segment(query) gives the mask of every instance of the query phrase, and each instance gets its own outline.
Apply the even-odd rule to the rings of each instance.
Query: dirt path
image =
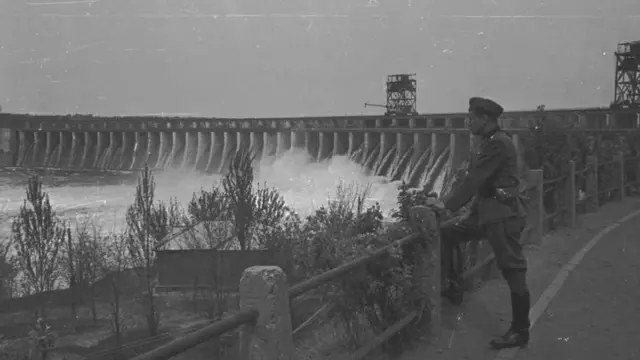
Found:
[[[505,330],[510,320],[510,310],[508,289],[504,281],[498,278],[487,282],[477,291],[467,295],[463,306],[455,308],[445,306],[443,310],[443,330],[440,337],[406,352],[401,359],[406,360],[430,359],[449,360],[469,359],[478,360],[494,360],[499,353],[487,347],[491,338]],[[547,235],[539,248],[527,250],[530,271],[528,277],[534,304],[566,262],[599,232],[640,207],[640,198],[631,198],[624,201],[605,205],[596,213],[581,216],[576,229],[562,229]],[[554,353],[539,335],[550,331],[544,328],[547,315],[543,315],[534,329],[531,349],[517,355],[517,360],[558,359],[571,359],[568,353]],[[617,257],[616,251],[608,248],[606,252],[600,248],[612,242],[611,238],[619,236],[622,227],[608,234],[597,247],[591,250],[584,262],[592,262],[591,259],[601,259],[612,265]],[[602,302],[613,301],[611,297],[622,296],[617,294],[625,291],[624,280],[639,289],[635,299],[640,299],[640,278],[628,276],[615,285],[619,292],[612,292],[609,298],[600,296]],[[640,221],[631,220],[624,228],[633,227],[627,231],[633,233],[635,223],[635,232],[640,234]],[[640,250],[626,246],[627,257],[640,259]],[[611,266],[600,270],[605,279],[618,271]],[[640,304],[633,307],[629,304],[626,309],[620,311],[638,311]],[[635,271],[640,277],[640,268],[629,268],[624,271]],[[546,348],[538,350],[547,352],[535,352],[538,347]],[[634,357],[620,357],[620,359],[630,359]],[[570,338],[578,335],[564,335]],[[566,322],[572,317],[567,315]],[[627,337],[636,332],[631,331]],[[566,289],[562,289],[563,297]],[[583,283],[585,289],[589,286]],[[589,322],[587,317],[583,322]],[[597,359],[609,358],[605,356]],[[588,312],[583,308],[582,312]]]

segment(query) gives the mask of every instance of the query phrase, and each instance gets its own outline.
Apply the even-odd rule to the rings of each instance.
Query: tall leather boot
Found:
[[[512,314],[510,326],[508,330],[501,336],[502,339],[506,339],[510,336],[514,329],[515,320],[516,320],[518,315],[517,312],[517,305],[516,305],[518,301],[517,294],[512,292],[510,293],[511,299],[511,314]]]
[[[504,335],[497,339],[491,341],[490,346],[495,349],[501,349],[517,347],[523,348],[527,347],[530,336],[530,322],[529,318],[530,302],[530,293],[527,292],[522,294],[512,293],[511,295],[513,320],[510,329]]]
[[[464,291],[461,285],[454,281],[450,281],[449,286],[445,289],[441,291],[441,296],[445,297],[451,304],[455,306],[459,306],[463,303],[464,297]]]
[[[461,277],[462,273],[462,267],[460,262],[461,256],[461,250],[459,246],[453,246],[449,251],[449,259],[445,262],[443,270],[445,272],[448,279],[448,286],[443,288],[441,292],[441,296],[445,297],[452,305],[459,306],[463,303],[464,297],[464,289],[462,283],[463,281]]]

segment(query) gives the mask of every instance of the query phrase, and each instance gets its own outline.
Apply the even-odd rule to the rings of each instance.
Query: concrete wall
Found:
[[[0,128],[0,166],[13,166],[15,161],[13,158],[17,150],[15,141],[16,141],[15,131],[10,128]]]
[[[247,267],[262,265],[272,265],[281,267],[289,275],[291,269],[284,254],[273,251],[242,251],[238,250],[224,251],[204,249],[200,250],[167,250],[158,252],[158,288],[182,290],[190,290],[196,287],[210,287],[232,291],[236,291],[243,272]]]
[[[106,118],[87,115],[49,116],[18,114],[0,114],[0,145],[2,166],[80,169],[134,170],[147,164],[154,169],[181,168],[211,173],[224,172],[231,157],[239,150],[250,149],[260,158],[281,155],[292,148],[305,148],[312,161],[320,161],[335,156],[348,156],[378,175],[405,181],[413,185],[446,181],[451,175],[449,169],[454,169],[467,159],[472,148],[472,141],[466,128],[467,113],[423,115],[411,117],[352,117],[281,119],[240,119],[137,117]],[[621,128],[639,128],[640,110],[576,109],[545,111],[545,117],[576,123],[586,129]],[[514,134],[514,141],[518,143],[518,133],[527,130],[540,114],[536,112],[504,113],[501,119],[502,126]]]

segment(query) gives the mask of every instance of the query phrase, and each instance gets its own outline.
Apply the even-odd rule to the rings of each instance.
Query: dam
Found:
[[[153,170],[184,169],[210,174],[224,173],[232,156],[239,151],[250,150],[260,159],[278,156],[293,148],[304,149],[311,160],[319,162],[335,156],[346,156],[368,170],[371,175],[381,176],[393,181],[401,180],[413,186],[430,186],[445,183],[468,158],[474,142],[466,128],[467,113],[402,116],[361,116],[259,119],[231,119],[152,116],[124,117],[99,117],[88,115],[37,115],[2,113],[0,117],[0,162],[3,167],[86,170],[134,171],[143,168],[146,163]],[[573,124],[583,131],[605,132],[610,131],[627,131],[640,128],[640,109],[585,108],[585,109],[544,110],[544,118]],[[507,112],[500,118],[501,126],[511,133],[517,146],[521,147],[519,137],[538,121],[541,115],[539,111]]]

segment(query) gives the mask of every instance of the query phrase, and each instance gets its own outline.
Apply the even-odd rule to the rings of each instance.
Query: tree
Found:
[[[162,202],[154,203],[155,182],[152,173],[146,165],[138,179],[138,183],[134,202],[128,209],[126,216],[127,229],[126,234],[127,247],[132,265],[142,283],[143,289],[143,306],[150,336],[157,335],[160,318],[154,293],[154,281],[157,257],[156,252],[163,249],[166,245],[166,239],[178,222],[175,209],[171,206],[167,207]]]
[[[236,237],[241,250],[251,250],[255,245],[263,247],[265,245],[263,241],[257,244],[253,244],[254,237],[258,233],[263,237],[281,223],[290,210],[277,190],[265,186],[261,187],[254,184],[254,170],[252,164],[255,157],[251,152],[242,150],[236,153],[229,166],[229,171],[223,180],[224,195],[228,209],[228,216],[233,222]]]
[[[233,238],[228,223],[229,212],[227,199],[223,191],[218,187],[213,186],[211,190],[207,190],[201,189],[199,193],[194,193],[192,198],[188,205],[187,214],[183,217],[184,239],[180,245],[187,249],[226,249],[232,244]],[[198,235],[201,230],[204,234]]]
[[[99,295],[96,292],[95,284],[101,279],[107,275],[109,270],[110,252],[109,245],[105,242],[100,229],[92,223],[89,218],[85,221],[77,221],[75,231],[75,251],[75,268],[76,280],[79,287],[89,298],[93,322],[97,323],[96,297]]]
[[[113,232],[106,237],[107,242],[96,243],[96,246],[101,247],[105,256],[103,257],[104,261],[100,263],[100,269],[106,276],[109,280],[110,292],[109,300],[111,311],[111,326],[116,338],[116,342],[118,346],[122,346],[122,340],[124,325],[121,303],[124,279],[124,273],[131,265],[131,259],[128,253],[128,238],[126,234],[117,234]],[[97,240],[98,238],[95,234],[93,239]],[[95,254],[100,254],[96,250]]]
[[[212,221],[221,220],[225,218],[227,214],[227,199],[224,194],[219,188],[214,186],[209,192],[203,189],[198,194],[194,193],[192,198],[188,205],[188,213],[192,222],[198,223],[208,221]]]
[[[253,224],[254,216],[254,212],[255,196],[253,192],[253,185],[254,177],[252,163],[255,157],[250,152],[243,150],[236,152],[229,166],[229,171],[223,180],[223,185],[232,218],[237,239],[241,250],[250,250],[251,246],[251,242],[250,231]]]
[[[66,281],[72,294],[72,300],[70,306],[71,306],[72,316],[75,318],[77,314],[76,304],[76,300],[78,297],[78,285],[82,283],[83,277],[82,273],[83,267],[81,263],[82,259],[82,254],[80,254],[80,244],[73,241],[70,228],[66,228],[67,237],[61,253],[61,263],[62,267],[61,275]]]
[[[60,253],[65,241],[65,228],[64,223],[57,219],[56,215],[50,204],[49,197],[42,189],[42,183],[38,177],[31,177],[28,181],[25,201],[21,207],[19,213],[13,220],[11,237],[16,253],[15,258],[18,269],[22,272],[24,289],[29,293],[38,293],[53,290],[59,276]],[[42,309],[43,313],[45,309],[44,303]]]
[[[283,219],[290,211],[284,200],[276,188],[267,188],[265,183],[265,187],[259,187],[255,190],[254,195],[253,217],[256,224],[263,226],[272,228],[278,226]]]
[[[5,244],[0,243],[0,299],[13,297],[14,283],[17,274],[15,265],[11,258],[7,255],[12,245],[10,241]]]

